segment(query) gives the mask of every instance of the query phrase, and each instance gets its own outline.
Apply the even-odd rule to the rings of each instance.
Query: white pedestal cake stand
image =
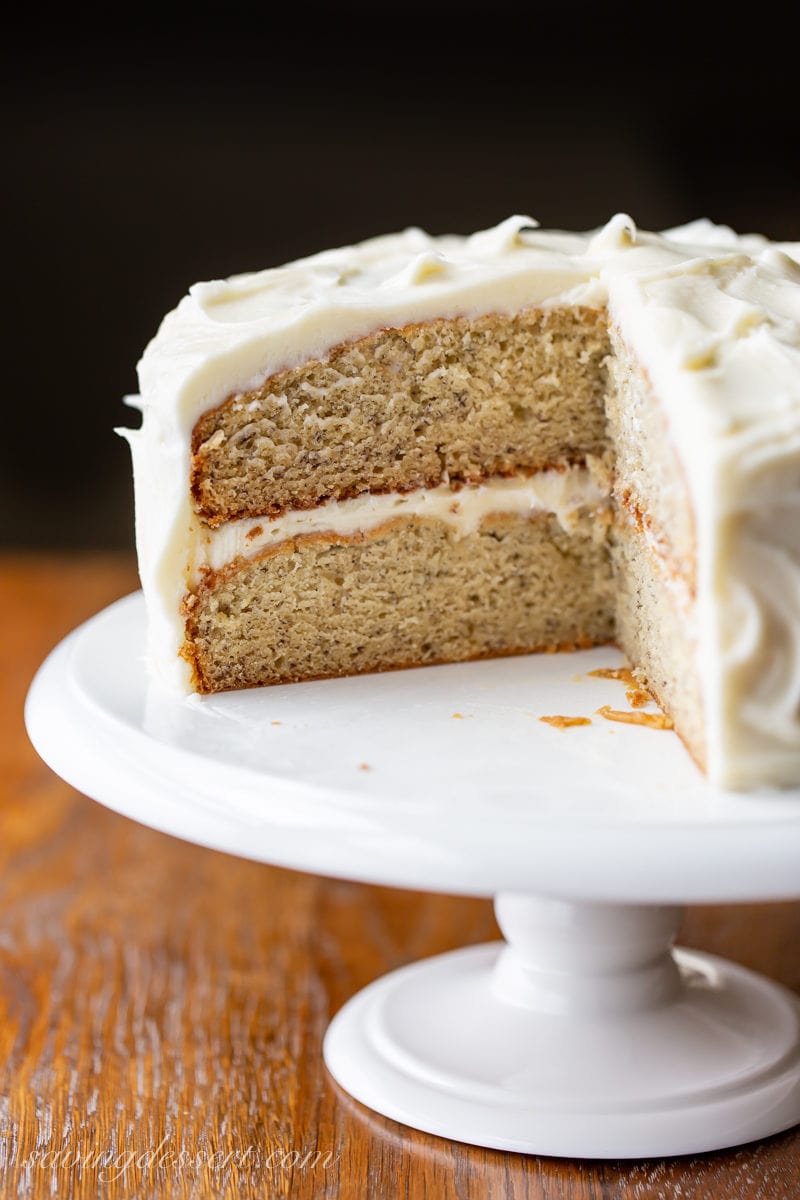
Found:
[[[144,614],[137,594],[107,609],[67,638],[42,666],[27,699],[27,729],[41,756],[73,786],[129,817],[173,835],[244,857],[354,880],[493,897],[506,942],[463,949],[403,968],[368,986],[338,1013],[327,1032],[323,1054],[331,1074],[353,1097],[390,1118],[450,1138],[496,1148],[577,1157],[664,1156],[715,1149],[780,1131],[800,1121],[800,1003],[791,993],[759,976],[709,955],[670,949],[682,904],[800,897],[800,792],[735,795],[709,789],[673,734],[594,719],[590,726],[559,730],[539,722],[540,715],[591,715],[602,704],[625,708],[620,683],[586,675],[594,668],[620,662],[613,650],[509,659],[178,700],[147,686],[142,660]]]

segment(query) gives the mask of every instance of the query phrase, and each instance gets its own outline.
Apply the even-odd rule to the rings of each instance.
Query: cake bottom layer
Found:
[[[673,721],[676,730],[698,765],[704,767],[707,759],[702,684],[697,671],[697,650],[695,636],[694,602],[684,578],[650,547],[644,534],[623,510],[617,510],[611,537],[611,551],[614,579],[614,617],[615,639],[633,666],[638,677]]]
[[[185,603],[186,639],[182,652],[193,668],[195,688],[202,693],[259,685],[603,643],[613,639],[613,585],[604,521],[581,519],[568,534],[553,515],[526,517],[503,515],[488,516],[476,531],[461,537],[442,520],[402,517],[365,534],[347,538],[321,533],[284,542],[258,558],[209,574]]]

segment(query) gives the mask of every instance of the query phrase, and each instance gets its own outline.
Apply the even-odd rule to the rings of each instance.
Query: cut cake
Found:
[[[149,666],[173,687],[206,693],[233,688],[617,641],[712,783],[736,787],[800,782],[800,270],[797,250],[701,221],[660,234],[644,233],[621,214],[588,235],[542,231],[526,216],[469,237],[432,237],[413,229],[262,272],[194,286],[164,322],[139,363],[143,428],[132,432],[140,571],[148,612]]]

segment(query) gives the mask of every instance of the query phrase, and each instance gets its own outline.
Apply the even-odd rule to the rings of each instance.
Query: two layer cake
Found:
[[[276,269],[195,286],[163,323],[140,362],[142,429],[126,432],[133,449],[140,572],[148,610],[150,666],[172,688],[201,692],[617,641],[713,783],[735,787],[800,782],[800,266],[800,250],[700,222],[658,235],[639,231],[623,214],[588,235],[541,231],[529,217],[515,217],[473,237],[430,237],[417,229],[322,254]]]

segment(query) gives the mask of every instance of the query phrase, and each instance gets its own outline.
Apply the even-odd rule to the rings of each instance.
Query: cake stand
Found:
[[[592,715],[602,705],[626,708],[620,683],[587,674],[621,661],[612,649],[464,664],[186,699],[168,697],[146,679],[143,662],[144,611],[138,593],[111,606],[70,635],[48,658],[31,686],[26,713],[31,739],[44,760],[69,783],[120,813],[167,833],[247,858],[359,881],[494,898],[504,943],[468,947],[402,968],[367,986],[334,1017],[323,1044],[326,1065],[337,1082],[360,1102],[405,1124],[453,1139],[503,1149],[573,1157],[649,1157],[708,1151],[778,1132],[800,1121],[800,1003],[789,991],[743,968],[706,954],[671,949],[683,904],[800,897],[800,791],[726,795],[708,787],[672,733],[592,719],[592,725],[561,730],[539,722],[540,715]]]

